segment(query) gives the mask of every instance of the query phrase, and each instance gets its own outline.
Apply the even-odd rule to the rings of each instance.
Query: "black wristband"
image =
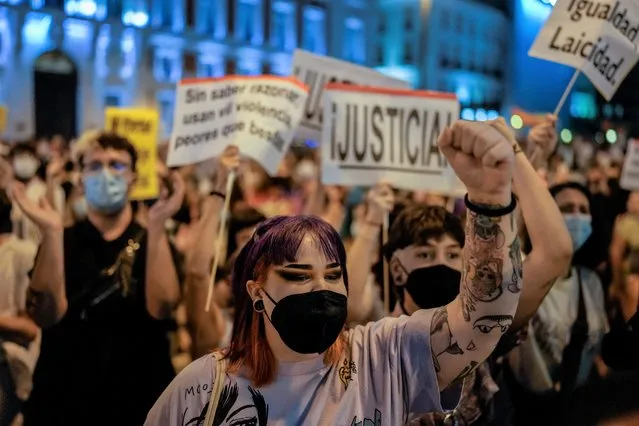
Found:
[[[516,199],[514,195],[515,194],[511,194],[511,204],[505,207],[495,208],[488,208],[476,205],[472,203],[469,198],[467,193],[464,198],[465,205],[467,209],[476,214],[488,217],[499,217],[507,215],[511,213],[515,210],[516,206]]]
[[[226,197],[226,194],[223,193],[218,191],[211,191],[209,195],[212,196],[217,196],[223,199],[227,198]]]

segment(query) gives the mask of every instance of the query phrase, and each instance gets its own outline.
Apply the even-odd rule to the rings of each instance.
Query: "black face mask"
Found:
[[[344,326],[347,315],[347,297],[332,291],[322,290],[312,292],[290,295],[276,302],[265,292],[266,296],[275,304],[272,315],[269,319],[285,344],[292,350],[301,354],[323,353],[336,341]]]
[[[461,277],[461,272],[442,264],[439,265],[416,269],[412,271],[409,275],[406,283],[403,287],[410,295],[414,302],[422,309],[429,309],[444,306],[453,301],[459,292]]]

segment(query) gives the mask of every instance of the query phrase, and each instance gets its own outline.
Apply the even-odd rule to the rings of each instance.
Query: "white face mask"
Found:
[[[306,160],[301,162],[297,165],[296,172],[296,176],[298,180],[311,180],[317,178],[317,167],[313,161]]]
[[[21,179],[31,179],[35,174],[39,166],[39,161],[31,156],[19,156],[13,159],[13,169],[16,176]]]

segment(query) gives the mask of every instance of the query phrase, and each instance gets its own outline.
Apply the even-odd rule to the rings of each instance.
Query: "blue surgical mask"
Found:
[[[85,176],[83,180],[84,184],[85,196],[87,203],[90,207],[99,212],[107,215],[116,213],[122,210],[126,204],[128,199],[128,183],[124,175],[113,174],[103,169],[100,173]]]
[[[571,236],[574,251],[576,251],[583,246],[583,245],[592,233],[592,219],[590,215],[582,214],[564,214],[563,216],[567,228]]]

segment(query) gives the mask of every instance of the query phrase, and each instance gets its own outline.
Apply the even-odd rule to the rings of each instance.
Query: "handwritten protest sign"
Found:
[[[309,95],[304,108],[304,113],[296,136],[306,139],[320,140],[323,121],[323,103],[322,99],[325,85],[329,83],[344,83],[365,86],[371,86],[392,88],[409,89],[411,85],[406,82],[386,76],[372,69],[333,58],[316,55],[300,49],[296,49],[294,54],[292,75],[307,85],[309,89]]]
[[[159,193],[159,182],[157,172],[157,146],[159,119],[157,111],[146,109],[109,108],[105,109],[105,129],[127,138],[135,146],[138,156],[136,167],[136,179],[130,197],[134,200],[140,200],[156,198]]]
[[[453,94],[418,91],[377,88],[339,84],[330,84],[326,86],[324,109],[325,120],[322,135],[322,180],[324,184],[371,186],[382,179],[397,187],[410,190],[422,189],[448,193],[454,183],[446,169],[450,166],[436,144],[442,130],[459,117],[459,103]]]
[[[230,76],[221,78],[182,81],[177,87],[174,126],[168,154],[168,166],[176,166],[195,163],[217,156],[229,145],[236,145],[242,154],[251,157],[261,164],[270,175],[275,173],[293,138],[302,113],[302,109],[307,97],[307,88],[295,79],[271,76],[261,76],[249,77]]]
[[[582,71],[606,99],[610,100],[639,58],[635,43],[639,29],[639,7],[630,0],[613,2],[578,0],[558,0],[550,16],[543,27],[529,52],[531,56],[571,66]]]
[[[620,180],[620,186],[624,189],[631,191],[639,191],[639,140],[630,140],[628,144],[627,151]]]

